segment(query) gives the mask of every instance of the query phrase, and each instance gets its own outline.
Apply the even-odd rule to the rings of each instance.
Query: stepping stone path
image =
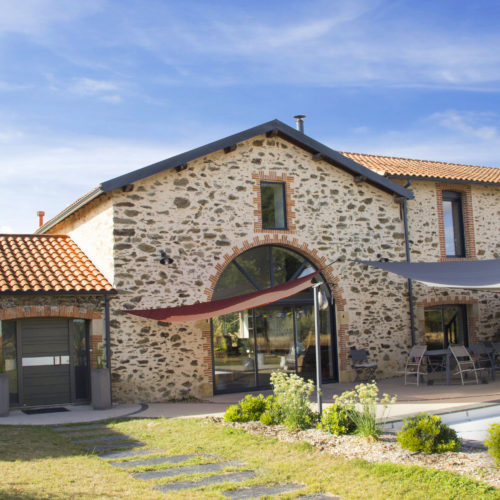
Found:
[[[153,485],[154,489],[163,492],[194,489],[214,484],[229,483],[241,483],[255,478],[256,472],[252,470],[241,470],[227,473],[226,468],[243,468],[247,464],[236,461],[219,461],[217,456],[204,454],[168,455],[162,450],[141,448],[146,444],[136,440],[132,440],[130,435],[121,434],[105,425],[96,423],[76,426],[50,426],[51,429],[64,435],[74,444],[91,451],[101,451],[98,456],[111,466],[123,469],[132,469],[130,472],[135,479],[147,481],[168,478],[174,478],[173,482]],[[243,499],[258,498],[264,495],[273,496],[302,489],[305,485],[293,484],[283,484],[279,485],[259,485],[224,491],[223,494],[230,499]],[[326,494],[319,493],[296,497],[303,500],[330,500],[339,498]],[[177,467],[157,468],[153,470],[133,472],[138,467],[150,467],[167,466],[173,464]],[[206,474],[212,474],[200,479],[186,480],[185,475]],[[210,462],[199,464],[185,463],[197,458]],[[175,476],[182,476],[182,481],[175,481]]]

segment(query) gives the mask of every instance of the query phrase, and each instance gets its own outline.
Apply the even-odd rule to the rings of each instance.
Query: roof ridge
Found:
[[[459,166],[479,168],[490,169],[496,169],[500,168],[500,167],[493,167],[489,166],[479,165],[464,163],[450,162],[435,160],[429,160],[414,158],[410,158],[399,156],[395,156],[383,155],[367,153],[360,153],[354,152],[340,151],[338,152],[344,155],[353,155],[366,156],[378,158],[385,158],[397,160],[415,161],[418,162],[432,163],[448,165],[455,165]]]

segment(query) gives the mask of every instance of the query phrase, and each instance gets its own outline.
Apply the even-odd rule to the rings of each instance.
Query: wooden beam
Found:
[[[278,136],[279,131],[277,130],[279,129],[274,129],[266,133],[266,137],[270,138]]]
[[[187,169],[187,163],[183,163],[185,164],[177,165],[179,166],[175,167],[176,172],[180,172],[186,169]]]
[[[236,150],[237,146],[238,145],[234,144],[225,148],[224,149],[224,153],[226,153],[227,154]]]
[[[359,184],[366,181],[366,177],[361,175],[354,177],[354,182],[357,184]]]
[[[312,160],[316,162],[319,161],[323,160],[323,155],[320,153],[316,153],[312,155]]]
[[[128,184],[122,187],[122,192],[129,192],[133,191],[134,187],[134,184]]]

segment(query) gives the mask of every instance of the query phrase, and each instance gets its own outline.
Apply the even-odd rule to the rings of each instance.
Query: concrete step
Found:
[[[181,481],[155,486],[154,489],[164,492],[198,488],[214,484],[227,483],[234,483],[246,481],[255,478],[255,471],[248,470],[244,471],[213,475],[196,481]]]
[[[303,485],[291,484],[285,484],[281,485],[275,485],[271,486],[263,485],[259,485],[236,490],[231,490],[223,492],[224,495],[229,498],[235,500],[257,498],[267,494],[269,496],[294,491],[305,487]]]
[[[88,431],[97,430],[109,429],[107,426],[99,423],[99,424],[74,425],[68,426],[67,425],[63,426],[49,426],[47,427],[57,432],[65,433],[66,432]]]
[[[182,474],[199,474],[222,471],[229,467],[241,467],[245,465],[243,462],[230,461],[228,462],[223,462],[204,464],[188,465],[188,466],[149,471],[131,474],[137,479],[150,480],[174,476]]]
[[[126,442],[122,442],[105,444],[85,445],[78,445],[90,451],[110,451],[116,449],[120,449],[140,447],[145,445],[145,443],[138,441],[130,441]]]
[[[112,451],[108,451],[98,454],[99,457],[105,460],[116,460],[128,458],[138,457],[157,454],[165,452],[163,450],[145,449],[130,449],[132,450]]]
[[[74,440],[71,442],[77,444],[84,443],[103,442],[124,441],[129,440],[132,436],[124,434],[112,434],[114,435],[109,435],[97,436],[85,438]]]
[[[214,458],[213,456],[205,455],[194,454],[185,455],[163,456],[129,461],[123,462],[109,462],[109,464],[115,467],[122,468],[133,468],[141,466],[158,465],[170,463],[175,464],[184,462],[190,459],[198,457],[203,458]]]

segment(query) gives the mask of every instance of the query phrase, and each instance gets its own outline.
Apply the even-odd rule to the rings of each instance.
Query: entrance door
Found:
[[[21,360],[23,395],[23,404],[28,405],[39,405],[67,403],[71,401],[71,385],[69,323],[67,319],[53,318],[38,318],[19,321],[21,344]]]

